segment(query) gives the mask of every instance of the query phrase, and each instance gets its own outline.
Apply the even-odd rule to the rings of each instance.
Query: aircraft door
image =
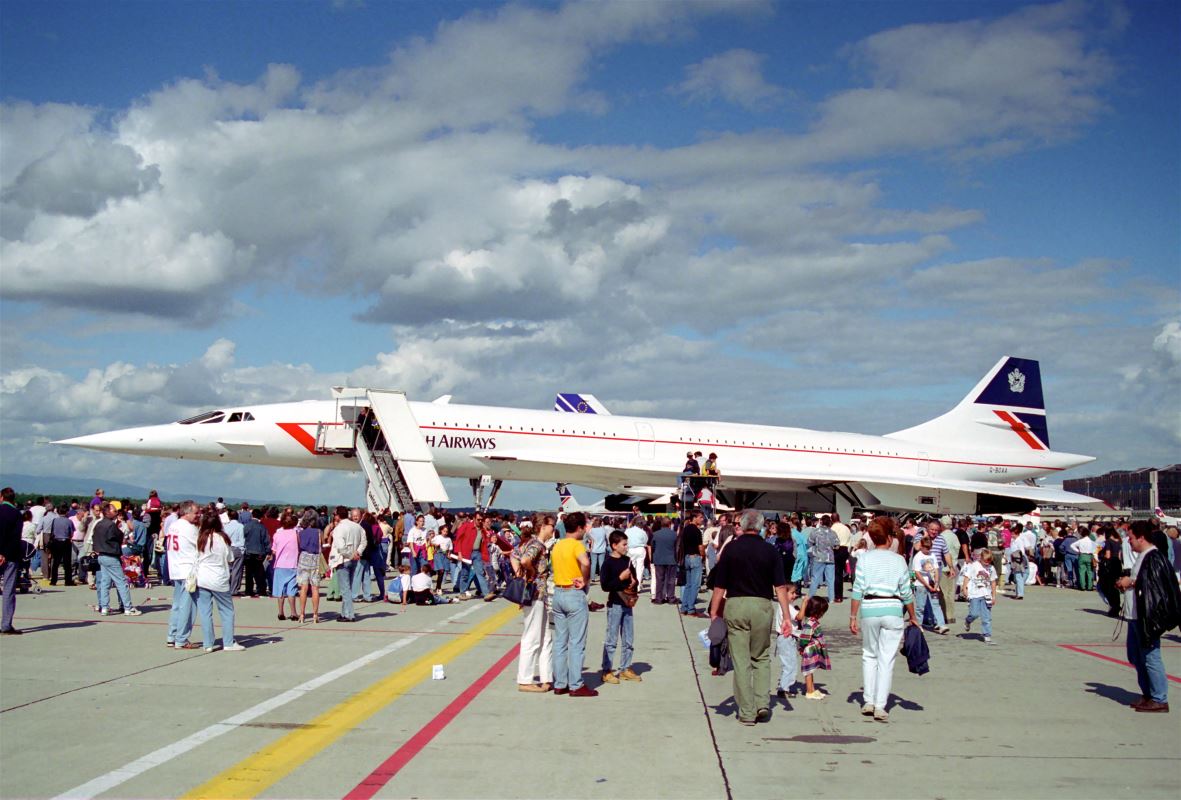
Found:
[[[650,423],[636,423],[638,448],[638,456],[641,461],[653,461],[655,457],[655,443],[654,431]]]
[[[930,474],[930,465],[928,452],[923,451],[918,453],[917,472],[918,476],[925,477]]]

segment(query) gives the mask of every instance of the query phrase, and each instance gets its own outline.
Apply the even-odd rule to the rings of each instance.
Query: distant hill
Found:
[[[112,499],[121,498],[146,499],[150,488],[97,478],[77,478],[15,474],[0,474],[0,485],[11,486],[20,494],[35,493],[86,498],[92,497],[95,489],[99,487],[103,488],[107,497]],[[162,498],[166,500],[191,499],[203,503],[215,501],[218,497],[192,494],[170,490],[165,487],[156,487]],[[242,503],[244,498],[226,497],[224,501],[228,504]]]

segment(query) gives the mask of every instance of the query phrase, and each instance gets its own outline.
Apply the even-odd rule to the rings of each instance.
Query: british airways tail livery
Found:
[[[1050,444],[1038,361],[1010,357],[1001,360],[955,408],[940,417],[915,427],[889,434],[889,438],[918,442],[953,442],[986,449],[1049,450]]]
[[[677,486],[689,452],[717,453],[719,501],[738,508],[850,512],[854,509],[931,512],[941,514],[1024,513],[1037,506],[1101,507],[1093,498],[1033,484],[1033,480],[1093,461],[1092,457],[1051,450],[1038,361],[1005,356],[954,409],[926,423],[883,436],[734,423],[614,416],[591,395],[558,394],[555,411],[408,401],[398,392],[336,388],[334,400],[223,408],[174,423],[77,437],[56,443],[130,454],[293,467],[363,471],[371,484],[383,477],[405,475],[413,485],[400,499],[417,502],[446,500],[439,477],[567,483],[634,495],[646,489]]]

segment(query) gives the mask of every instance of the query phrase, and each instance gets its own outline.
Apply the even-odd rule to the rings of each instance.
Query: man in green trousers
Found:
[[[733,689],[740,723],[746,725],[769,721],[770,667],[770,649],[773,619],[772,595],[776,598],[783,612],[782,635],[789,635],[792,627],[782,560],[774,547],[757,535],[763,527],[763,514],[749,509],[739,516],[735,538],[726,544],[713,574],[715,579],[710,608],[711,620],[722,617],[725,621],[730,652],[734,668]]]

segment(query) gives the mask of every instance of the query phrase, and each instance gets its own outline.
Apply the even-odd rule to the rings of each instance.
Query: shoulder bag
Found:
[[[521,577],[512,577],[507,582],[501,596],[505,599],[523,608],[531,606],[537,595],[537,589],[535,581]]]

